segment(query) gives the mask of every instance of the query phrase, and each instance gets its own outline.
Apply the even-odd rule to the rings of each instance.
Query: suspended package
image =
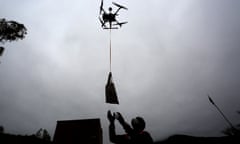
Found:
[[[111,71],[108,76],[108,80],[106,85],[105,88],[106,103],[115,104],[119,104],[119,103],[116,90],[115,86],[113,82],[112,75]]]

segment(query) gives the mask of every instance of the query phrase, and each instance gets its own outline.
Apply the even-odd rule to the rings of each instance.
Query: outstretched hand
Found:
[[[115,113],[117,114],[117,120],[122,124],[126,121],[124,119],[120,112]]]
[[[111,122],[109,123],[113,123],[115,119],[115,118],[112,114],[110,110],[109,110],[107,114],[108,120]]]

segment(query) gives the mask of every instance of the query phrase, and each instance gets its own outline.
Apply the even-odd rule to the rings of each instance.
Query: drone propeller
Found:
[[[112,28],[108,27],[104,27],[103,29],[108,29],[106,30],[111,29],[119,29],[116,27],[110,27]]]
[[[101,13],[103,10],[103,0],[101,0],[100,10],[99,15],[101,15]]]
[[[114,2],[111,3],[120,8],[126,9],[124,10],[128,10],[126,7],[121,5]]]
[[[129,23],[127,22],[121,22],[120,24],[122,25],[123,24]]]
[[[117,23],[112,25],[119,25],[120,27],[124,24],[129,23],[127,22],[120,22],[122,23]]]

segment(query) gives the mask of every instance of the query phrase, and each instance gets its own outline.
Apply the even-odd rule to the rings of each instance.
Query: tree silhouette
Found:
[[[41,127],[36,133],[35,136],[39,138],[41,138],[41,137],[42,133],[41,135],[42,129]]]
[[[0,19],[0,41],[1,43],[10,42],[25,38],[26,33],[27,35],[27,30],[25,26],[24,25],[19,23],[15,21],[7,21],[7,20],[3,18],[4,19]],[[4,51],[4,47],[0,47],[0,56],[2,55]]]
[[[40,128],[36,133],[35,136],[38,138],[48,141],[52,140],[51,139],[50,135],[46,129],[44,129]]]
[[[26,33],[27,35],[27,30],[24,25],[19,23],[15,21],[6,21],[6,19],[0,19],[0,42],[13,41],[20,39],[26,38],[25,37]]]
[[[44,128],[43,133],[42,139],[47,140],[45,141],[50,141],[51,139],[51,138],[47,130],[45,129]]]
[[[223,130],[222,133],[229,136],[234,136],[238,135],[239,137],[240,133],[240,124],[239,124],[234,127],[229,127]],[[240,114],[240,111],[237,111],[238,114]]]

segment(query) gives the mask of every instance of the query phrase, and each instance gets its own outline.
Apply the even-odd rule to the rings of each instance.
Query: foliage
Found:
[[[15,21],[8,21],[4,19],[0,19],[0,42],[4,43],[4,42],[8,41],[12,42],[10,41],[14,41],[16,40],[25,38],[26,33],[27,35],[27,30],[25,26],[24,25],[19,23]]]
[[[240,130],[236,128],[233,127],[229,127],[225,129],[221,132],[224,134],[228,136],[232,136],[239,135],[240,134]]]
[[[238,135],[239,137],[240,133],[240,124],[236,125],[238,126],[233,127],[229,127],[223,130],[222,133],[229,136],[237,136]],[[236,112],[239,114],[240,114],[240,111]]]
[[[51,139],[50,135],[46,129],[44,129],[40,128],[36,133],[35,136],[38,138],[48,141],[52,140]]]

